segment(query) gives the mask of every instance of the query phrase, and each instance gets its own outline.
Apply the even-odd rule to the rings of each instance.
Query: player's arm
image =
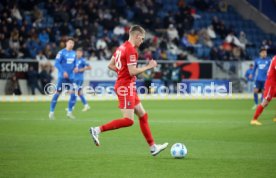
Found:
[[[128,69],[131,76],[135,76],[139,74],[144,72],[145,71],[149,69],[151,69],[157,66],[157,62],[154,60],[150,60],[150,62],[145,66],[138,68],[137,69],[136,64],[128,65]]]
[[[87,70],[91,70],[93,68],[89,65],[87,66],[85,66],[85,67],[78,70],[79,72],[83,72]]]
[[[75,55],[74,64],[73,62],[74,66],[73,72],[75,73],[79,72],[77,65],[77,59]]]
[[[63,73],[63,77],[66,78],[68,78],[68,74],[67,73],[63,68],[61,64],[61,63],[63,56],[61,51],[59,52],[58,53],[55,60],[55,66],[58,70],[59,72]]]
[[[247,70],[245,74],[245,78],[248,79],[249,77],[249,70]]]
[[[255,60],[253,71],[252,78],[256,77],[255,76],[256,71],[258,66],[257,65],[257,60]]]
[[[108,68],[111,70],[116,72],[115,58],[113,55],[108,65]]]
[[[91,70],[92,68],[86,61],[85,63],[85,67],[84,67],[80,69],[78,69],[78,72],[83,72],[87,70]]]

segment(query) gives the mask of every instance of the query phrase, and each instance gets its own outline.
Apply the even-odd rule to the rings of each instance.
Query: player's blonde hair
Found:
[[[141,34],[145,34],[145,32],[144,28],[139,25],[134,25],[130,27],[129,34],[134,34],[136,32],[140,32]]]

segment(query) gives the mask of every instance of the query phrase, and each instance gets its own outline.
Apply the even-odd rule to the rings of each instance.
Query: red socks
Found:
[[[141,117],[139,118],[140,126],[140,128],[146,140],[150,147],[151,146],[154,144],[154,140],[151,134],[151,133],[148,122],[148,114],[146,113]]]
[[[127,118],[124,118],[120,119],[114,120],[104,125],[100,126],[101,133],[109,130],[119,129],[120,128],[132,126],[134,122],[131,119]],[[141,132],[142,132],[146,140],[150,147],[151,146],[155,143],[154,142],[153,137],[152,137],[150,129],[148,122],[148,117],[147,113],[143,116],[139,118]]]
[[[132,122],[134,121],[128,118],[124,118],[120,119],[114,120],[104,125],[100,126],[101,133],[102,132],[110,130],[119,129],[119,128],[132,126],[134,122]]]
[[[264,107],[260,104],[261,105],[258,105],[254,115],[254,120],[257,120],[260,115],[263,111]]]

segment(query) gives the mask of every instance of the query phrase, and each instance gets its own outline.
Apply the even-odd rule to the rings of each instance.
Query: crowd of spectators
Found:
[[[76,40],[76,47],[82,47],[85,51],[85,57],[90,60],[108,60],[112,54],[114,48],[127,39],[127,32],[131,23],[137,23],[142,25],[151,32],[140,50],[141,58],[146,59],[153,58],[163,60],[185,60],[187,57],[185,51],[196,55],[195,51],[200,47],[204,46],[210,49],[209,59],[220,60],[222,59],[227,60],[246,58],[246,47],[251,44],[246,37],[245,33],[241,31],[237,37],[235,29],[227,27],[221,19],[214,17],[212,22],[208,27],[200,29],[193,29],[194,21],[201,17],[197,14],[197,10],[204,11],[214,11],[227,12],[227,1],[209,0],[193,0],[188,3],[184,0],[172,0],[170,4],[166,4],[161,0],[143,0],[139,1],[123,0],[107,0],[103,1],[99,0],[78,0],[74,1],[64,0],[48,0],[44,1],[34,0],[28,0],[12,1],[4,0],[0,2],[0,58],[29,58],[44,61],[48,59],[54,59],[57,51],[65,47],[65,38],[72,35]],[[213,43],[218,38],[224,41],[217,46]],[[268,41],[266,45],[274,46]]]

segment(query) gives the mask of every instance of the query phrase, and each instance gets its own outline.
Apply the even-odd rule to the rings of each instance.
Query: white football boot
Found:
[[[96,128],[91,127],[89,130],[91,136],[96,146],[100,146],[99,137],[99,135],[95,129]]]
[[[151,150],[150,153],[151,151],[152,156],[156,156],[157,155],[162,151],[166,149],[168,145],[168,143],[163,143],[165,144],[155,144]]]
[[[84,112],[88,111],[90,108],[90,107],[87,103],[82,110]]]

